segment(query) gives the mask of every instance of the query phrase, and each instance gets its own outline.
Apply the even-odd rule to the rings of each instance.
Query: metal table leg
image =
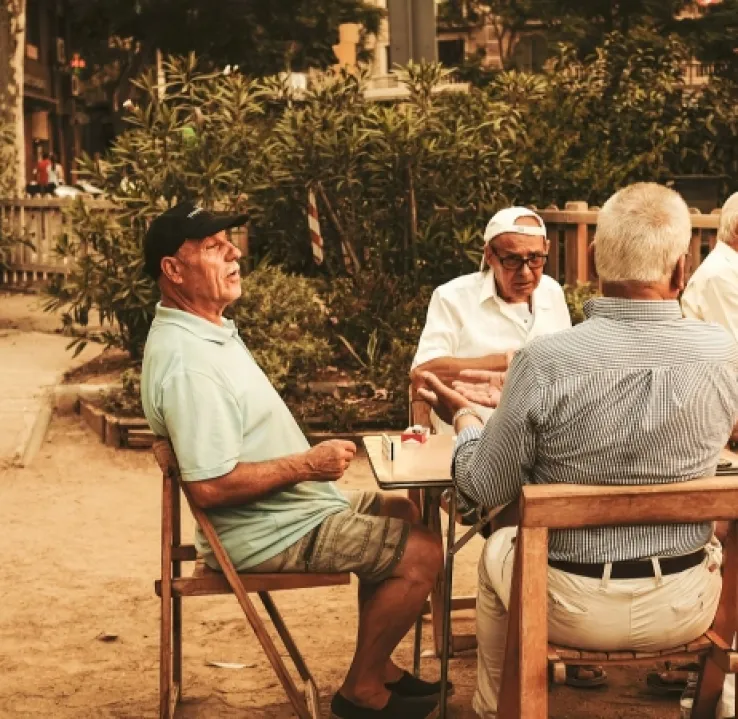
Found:
[[[415,629],[413,659],[413,673],[417,678],[420,674],[421,650],[422,644],[422,629],[423,615],[421,611],[416,620]],[[422,491],[421,521],[424,526],[428,527],[430,513],[429,504],[429,491]]]
[[[452,490],[448,495],[449,506],[448,511],[448,527],[446,548],[443,603],[443,633],[441,659],[441,668],[440,719],[445,719],[447,706],[447,693],[448,667],[451,648],[450,643],[451,611],[452,584],[454,555],[453,551],[455,538],[456,496]]]

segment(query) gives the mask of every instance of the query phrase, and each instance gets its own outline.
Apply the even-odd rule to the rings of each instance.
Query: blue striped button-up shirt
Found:
[[[510,368],[499,407],[484,428],[467,428],[458,435],[452,470],[462,505],[498,506],[516,499],[523,484],[569,483],[607,485],[654,484],[683,481],[714,474],[720,454],[738,417],[738,345],[722,327],[682,317],[677,301],[649,301],[597,298],[585,304],[586,321],[571,329],[540,338],[519,351]],[[553,559],[580,562],[602,562],[690,553],[706,543],[711,536],[711,523],[610,527],[551,531],[548,555]]]

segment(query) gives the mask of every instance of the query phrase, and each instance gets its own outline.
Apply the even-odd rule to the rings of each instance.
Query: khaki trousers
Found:
[[[634,579],[597,579],[579,576],[548,567],[548,629],[551,642],[583,649],[610,651],[622,650],[655,651],[687,643],[706,631],[712,623],[718,604],[722,581],[719,570],[722,552],[716,540],[706,547],[706,560],[701,564],[676,574]],[[507,609],[510,598],[516,528],[503,528],[494,533],[486,542],[479,564],[479,582],[477,603],[478,677],[472,708],[483,719],[497,719],[497,707],[507,628]]]

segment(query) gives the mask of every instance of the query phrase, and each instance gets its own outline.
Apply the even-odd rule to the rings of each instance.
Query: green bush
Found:
[[[243,291],[241,299],[234,304],[230,312],[244,342],[278,391],[288,394],[301,391],[317,371],[329,364],[332,357],[331,345],[328,339],[329,325],[327,311],[318,291],[318,283],[311,279],[287,274],[277,267],[263,266],[248,274],[242,281]]]
[[[83,170],[121,209],[104,215],[76,202],[71,212],[75,235],[60,239],[58,252],[73,260],[71,274],[53,286],[51,306],[64,308],[67,327],[77,346],[91,338],[85,322],[93,309],[111,324],[97,339],[140,357],[158,292],[142,270],[141,244],[149,219],[176,202],[189,199],[208,209],[250,212],[248,265],[262,267],[244,279],[244,298],[232,310],[246,341],[274,383],[305,418],[320,410],[303,383],[322,366],[351,367],[366,394],[376,393],[393,424],[405,411],[407,375],[433,287],[477,268],[483,228],[493,210],[512,203],[544,207],[576,199],[598,204],[623,184],[696,172],[729,176],[727,189],[734,189],[738,172],[738,90],[726,80],[695,90],[685,88],[681,72],[684,48],[670,38],[652,44],[640,29],[627,37],[612,33],[591,61],[581,62],[563,48],[548,75],[497,72],[484,89],[472,88],[468,94],[438,94],[434,90],[448,72],[436,64],[408,65],[401,74],[410,96],[406,102],[384,105],[364,100],[361,76],[337,72],[298,94],[276,78],[257,81],[239,75],[199,72],[194,57],[166,62],[167,83],[160,96],[152,74],[138,80],[140,102],[127,113],[129,127],[101,162],[84,161]],[[314,264],[307,224],[308,193],[316,197],[325,250],[324,264]],[[322,408],[344,423],[355,420],[356,407],[334,401]],[[579,320],[588,288],[571,288],[567,291],[574,322]]]
[[[597,284],[577,282],[575,286],[569,285],[563,287],[567,305],[573,326],[585,320],[584,311],[584,304],[590,299],[594,297],[601,296]]]

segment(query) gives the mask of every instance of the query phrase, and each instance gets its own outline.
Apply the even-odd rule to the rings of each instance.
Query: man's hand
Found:
[[[356,452],[356,447],[353,442],[342,440],[328,440],[317,444],[305,453],[305,462],[307,470],[307,480],[326,481],[331,481],[340,479],[348,467]]]
[[[453,389],[470,401],[486,407],[497,407],[500,399],[506,373],[483,370],[464,370],[459,374],[462,379],[452,382]]]
[[[438,416],[447,424],[451,424],[455,413],[461,408],[470,406],[470,402],[461,394],[443,383],[433,373],[427,372],[422,372],[421,376],[425,383],[425,387],[419,387],[417,391],[419,396],[428,402],[433,408]]]

